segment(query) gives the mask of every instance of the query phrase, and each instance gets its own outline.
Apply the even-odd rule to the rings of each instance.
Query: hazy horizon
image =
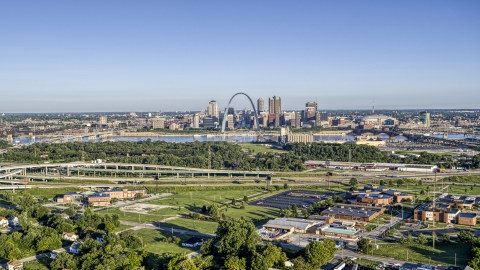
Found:
[[[225,108],[231,96],[237,92],[246,92],[256,105],[256,99],[262,97],[268,109],[268,96],[281,96],[283,110],[301,110],[308,101],[318,101],[318,110],[369,110],[375,100],[375,110],[426,109],[480,109],[480,1],[466,1],[370,1],[366,2],[352,1],[333,2],[319,1],[290,2],[286,1],[251,1],[233,2],[211,1],[134,2],[124,1],[87,1],[77,2],[45,1],[3,2],[0,11],[0,37],[0,90],[1,96],[0,113],[103,112],[128,111],[198,111],[206,108],[211,99],[217,100],[220,110]],[[236,109],[252,108],[247,98],[239,96],[230,104]]]

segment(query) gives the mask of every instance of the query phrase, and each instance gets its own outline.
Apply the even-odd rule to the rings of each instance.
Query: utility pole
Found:
[[[432,236],[432,248],[435,249],[435,203],[436,197],[435,199],[436,193],[436,187],[437,173],[437,169],[434,169],[434,185],[433,202],[433,219]]]

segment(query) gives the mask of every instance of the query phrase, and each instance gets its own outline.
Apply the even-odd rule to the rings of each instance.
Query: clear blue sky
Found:
[[[4,1],[0,2],[0,112],[105,111],[143,111],[196,110],[205,109],[210,100],[215,99],[223,109],[231,95],[239,91],[247,92],[254,100],[275,95],[282,97],[283,109],[302,109],[307,101],[318,99],[319,109],[368,109],[374,99],[377,109],[427,108],[480,108],[480,1],[206,1]],[[240,97],[232,103],[237,110],[248,106],[246,99]]]

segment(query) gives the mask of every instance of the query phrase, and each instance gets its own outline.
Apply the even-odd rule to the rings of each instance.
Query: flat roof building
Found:
[[[368,222],[385,212],[385,208],[377,207],[362,206],[343,204],[339,204],[328,208],[321,212],[320,215],[333,217],[336,219],[340,219],[361,221]]]

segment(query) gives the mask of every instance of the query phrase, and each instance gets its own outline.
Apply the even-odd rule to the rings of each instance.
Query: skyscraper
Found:
[[[269,97],[269,114],[274,114],[275,105],[275,101],[273,97]]]
[[[107,116],[100,116],[99,119],[99,124],[102,125],[106,125],[107,123]]]
[[[217,118],[218,120],[219,114],[218,109],[218,105],[216,101],[215,100],[211,100],[213,101],[210,101],[208,106],[207,109],[207,115],[210,117]]]
[[[305,116],[304,114],[305,121],[308,121],[315,120],[315,118],[317,110],[317,103],[315,102],[307,102],[305,106],[305,112],[304,110]]]
[[[260,113],[265,111],[264,102],[263,98],[259,98],[257,101],[257,113],[261,114]]]
[[[419,113],[420,121],[423,125],[425,127],[430,127],[430,113],[426,111],[422,111]]]
[[[192,128],[198,129],[199,127],[200,119],[199,114],[195,114],[193,117],[193,123]]]

